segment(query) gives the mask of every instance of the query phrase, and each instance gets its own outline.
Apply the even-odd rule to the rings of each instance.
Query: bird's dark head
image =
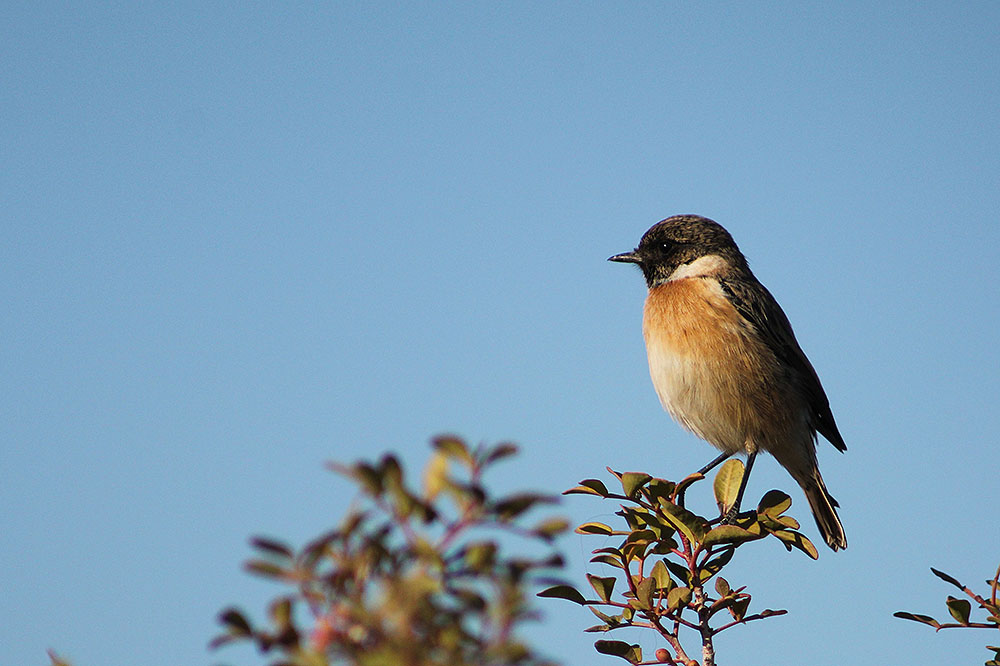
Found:
[[[729,233],[719,224],[709,219],[695,215],[678,215],[663,220],[654,225],[646,232],[635,250],[610,257],[609,261],[637,264],[642,270],[648,286],[652,287],[676,279],[736,270],[747,270],[746,261]]]

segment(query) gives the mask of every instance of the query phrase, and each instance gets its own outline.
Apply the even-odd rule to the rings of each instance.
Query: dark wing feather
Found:
[[[813,426],[840,451],[846,451],[846,445],[836,425],[827,397],[816,372],[796,341],[789,321],[777,302],[766,288],[750,274],[741,280],[719,280],[726,295],[740,314],[758,330],[778,358],[800,375],[803,387],[807,393]]]

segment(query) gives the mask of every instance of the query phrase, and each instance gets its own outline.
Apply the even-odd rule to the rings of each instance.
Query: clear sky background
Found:
[[[604,259],[633,247],[649,225],[673,213],[701,213],[726,225],[786,311],[823,381],[849,449],[843,456],[821,441],[819,462],[840,504],[851,547],[813,562],[774,543],[747,548],[728,578],[751,587],[755,607],[786,608],[789,615],[725,632],[717,646],[723,664],[981,664],[994,633],[933,631],[890,617],[896,609],[944,615],[949,587],[928,573],[931,565],[979,586],[1000,562],[996,493],[1000,463],[998,316],[1000,237],[1000,5],[992,2],[678,3],[89,3],[7,2],[0,9],[0,292],[4,310],[0,365],[0,665],[42,664],[50,646],[80,665],[260,663],[249,649],[207,653],[218,609],[235,602],[258,616],[277,588],[241,572],[250,534],[269,534],[299,543],[335,524],[350,502],[351,486],[323,470],[323,463],[397,452],[421,466],[431,434],[452,430],[474,441],[517,440],[524,451],[493,478],[496,490],[563,489],[610,466],[677,478],[706,463],[715,451],[684,432],[661,410],[648,378],[639,326],[645,287],[637,270]],[[557,600],[538,600],[547,620],[528,636],[565,664],[625,663],[593,653],[590,612]],[[760,459],[748,493],[786,488],[808,535],[820,542],[800,492],[772,459]],[[561,544],[578,584],[596,539],[570,535]],[[576,522],[607,518],[614,507],[574,496],[561,507]]]

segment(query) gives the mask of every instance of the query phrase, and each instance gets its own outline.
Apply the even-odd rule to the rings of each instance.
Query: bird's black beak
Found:
[[[632,251],[615,255],[608,258],[608,261],[624,263],[642,264],[642,260],[636,251]]]

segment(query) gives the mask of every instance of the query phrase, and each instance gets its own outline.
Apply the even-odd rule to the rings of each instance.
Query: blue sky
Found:
[[[725,225],[783,306],[823,381],[849,449],[843,456],[821,442],[819,459],[830,490],[840,500],[850,548],[813,562],[770,543],[748,551],[728,577],[755,593],[754,607],[787,608],[789,615],[723,633],[716,649],[728,664],[981,663],[988,633],[934,632],[890,617],[898,609],[943,615],[947,587],[929,574],[932,565],[974,585],[995,571],[1000,555],[995,499],[998,473],[1000,173],[1000,6],[994,3],[418,3],[252,4],[6,3],[0,11],[0,205],[5,242],[0,247],[4,311],[0,421],[0,664],[44,663],[46,647],[84,664],[260,663],[250,651],[205,652],[218,609],[235,602],[258,614],[275,589],[240,572],[248,535],[270,534],[298,543],[334,524],[350,503],[350,487],[321,466],[397,450],[412,465],[422,464],[430,435],[453,430],[475,441],[517,440],[524,452],[494,477],[495,488],[563,490],[609,466],[677,478],[705,463],[715,452],[673,424],[660,408],[648,378],[639,328],[644,287],[639,272],[604,260],[633,247],[649,225],[673,213],[701,213]],[[547,621],[528,635],[565,663],[616,663],[593,652],[587,611],[546,599]],[[772,459],[759,461],[748,493],[787,488],[809,536],[817,537],[800,492]],[[574,496],[561,509],[575,521],[606,518],[614,508]],[[561,543],[577,582],[594,541],[573,535]]]

